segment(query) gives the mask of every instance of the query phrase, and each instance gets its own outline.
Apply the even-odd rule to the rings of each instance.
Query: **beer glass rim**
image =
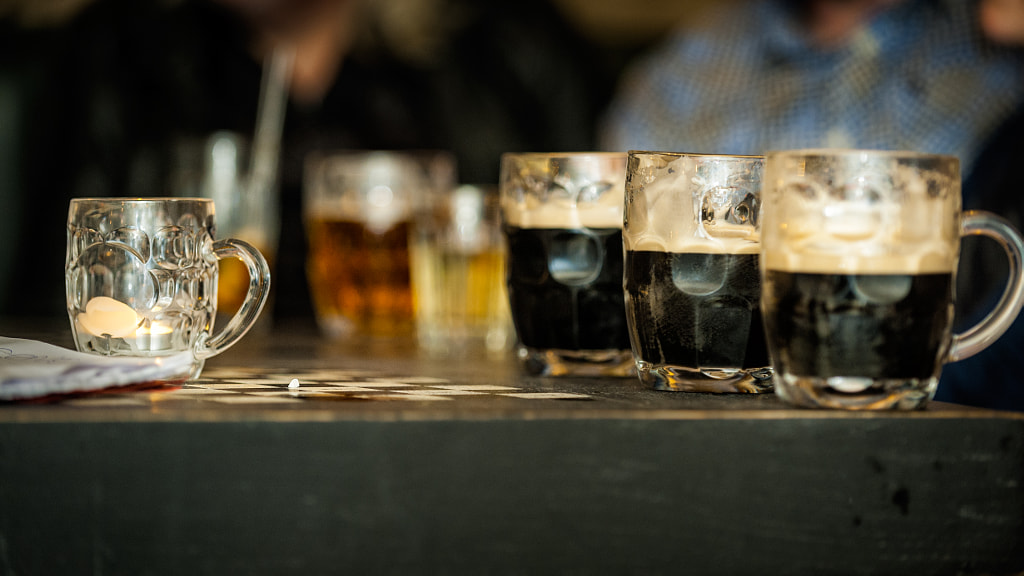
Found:
[[[214,203],[211,198],[191,197],[89,197],[86,198],[75,198],[71,200],[71,204],[94,203],[125,204],[145,204],[168,203]]]
[[[305,158],[305,162],[328,162],[345,160],[360,159],[372,156],[415,160],[432,159],[444,159],[452,162],[456,160],[454,151],[441,148],[382,149],[332,148],[311,151]]]
[[[625,158],[628,152],[594,151],[578,151],[576,152],[507,152],[502,154],[502,159],[511,158],[531,158],[536,159],[547,158],[551,159],[568,158],[586,158],[590,157],[597,158]]]
[[[697,153],[669,151],[643,150],[631,150],[627,153],[631,156],[670,156],[679,158],[686,157],[709,159],[714,159],[718,158],[727,159],[748,159],[753,160],[764,159],[765,155],[720,154],[722,153]]]
[[[765,158],[782,156],[799,157],[835,157],[888,158],[912,160],[933,159],[939,160],[958,161],[957,157],[953,155],[907,150],[862,149],[848,148],[809,148],[805,149],[790,149],[770,150],[765,153]]]

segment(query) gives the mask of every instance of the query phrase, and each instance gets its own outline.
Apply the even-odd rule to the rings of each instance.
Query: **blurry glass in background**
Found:
[[[429,355],[445,357],[490,355],[501,356],[506,353],[514,339],[509,315],[504,273],[505,246],[501,228],[497,187],[493,186],[463,185],[451,190],[437,190],[423,212],[417,217],[411,249],[412,281],[414,292],[418,343]]]
[[[25,146],[17,191],[23,202],[17,215],[31,214],[49,229],[63,230],[65,214],[51,206],[65,206],[70,197],[165,195],[174,143],[186,138],[203,139],[223,129],[253,139],[265,59],[277,46],[296,45],[294,82],[290,85],[280,153],[280,243],[275,255],[274,325],[312,328],[314,316],[305,273],[306,245],[301,209],[304,162],[311,151],[443,149],[455,153],[462,182],[496,182],[499,154],[509,150],[591,149],[595,110],[609,94],[611,75],[604,72],[620,61],[583,41],[551,0],[484,3],[467,0],[400,0],[301,2],[243,2],[250,7],[279,11],[282,17],[242,10],[241,3],[206,0],[93,0],[55,35],[46,59],[23,38],[0,35],[0,45],[14,47],[0,58],[40,79],[12,117],[32,119],[31,126],[15,127]],[[46,289],[26,290],[13,278],[0,279],[11,291],[1,304],[3,313],[64,315],[62,276],[49,262],[61,261],[64,248],[60,233],[45,241],[45,256],[33,260],[11,250],[11,269],[47,277]],[[352,11],[357,3],[368,10]]]
[[[219,131],[202,140],[185,140],[176,147],[169,178],[172,194],[213,199],[220,223],[217,238],[235,237],[248,242],[262,252],[272,268],[280,229],[278,171],[287,96],[287,87],[291,79],[295,51],[288,47],[278,47],[269,54],[263,67],[254,133],[251,143],[239,134],[228,131]],[[251,282],[246,267],[235,258],[221,263],[218,284],[218,309],[224,314],[233,315],[243,304]]]
[[[414,217],[437,190],[452,190],[455,179],[455,160],[445,152],[406,153],[374,151],[315,154],[307,159],[304,194],[304,222],[309,244],[307,271],[317,322],[328,336],[336,338],[357,334],[380,336],[397,336],[414,332],[414,312],[409,249]]]
[[[249,139],[237,133],[222,131],[203,139],[182,140],[175,145],[168,185],[171,194],[180,197],[210,198],[214,201],[217,218],[217,238],[238,238],[250,243],[264,255],[273,270],[279,225],[276,193],[264,194],[249,190],[250,148]],[[231,316],[236,312],[243,302],[250,283],[248,272],[240,261],[228,259],[221,262],[218,285],[218,313]]]

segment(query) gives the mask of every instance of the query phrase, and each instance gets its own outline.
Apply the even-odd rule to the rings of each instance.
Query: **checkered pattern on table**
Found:
[[[592,400],[591,396],[583,394],[532,391],[505,385],[473,384],[456,383],[446,379],[417,376],[383,376],[375,372],[359,370],[278,370],[212,367],[205,370],[199,380],[185,384],[178,389],[149,393],[107,394],[76,399],[68,402],[82,405],[111,406],[164,402],[184,401],[232,404],[283,404],[307,402],[356,400],[371,401],[450,401],[466,397],[499,397],[532,400]],[[298,387],[289,387],[294,380],[298,381]]]

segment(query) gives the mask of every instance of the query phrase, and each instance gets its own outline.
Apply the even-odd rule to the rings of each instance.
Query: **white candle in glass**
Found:
[[[169,350],[171,347],[171,336],[173,332],[173,328],[169,325],[156,321],[151,321],[148,326],[139,327],[136,333],[136,343],[140,351],[143,350],[154,351]]]

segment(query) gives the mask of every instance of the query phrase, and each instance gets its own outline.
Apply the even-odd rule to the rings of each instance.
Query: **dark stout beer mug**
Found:
[[[1024,298],[1021,274],[1021,236],[999,216],[980,212],[961,213],[959,163],[954,157],[904,152],[807,150],[769,153],[766,160],[762,230],[763,304],[768,341],[776,373],[776,390],[782,399],[800,406],[857,409],[917,409],[934,396],[943,363],[969,358],[998,338],[1016,318]],[[1002,298],[986,319],[963,334],[953,334],[954,290],[961,235],[986,235],[1005,247],[1010,261],[1010,277]]]
[[[770,392],[772,377],[760,312],[759,228],[760,194],[763,158],[758,156],[705,155],[634,151],[629,153],[624,226],[625,264],[624,286],[632,348],[640,381],[657,389],[704,392]]]
[[[625,177],[625,153],[537,154],[507,154],[502,157],[500,187],[503,224],[508,244],[506,275],[511,313],[519,341],[517,354],[527,372],[534,375],[587,375],[626,376],[633,373],[622,291],[623,258],[622,235],[623,185]]]

